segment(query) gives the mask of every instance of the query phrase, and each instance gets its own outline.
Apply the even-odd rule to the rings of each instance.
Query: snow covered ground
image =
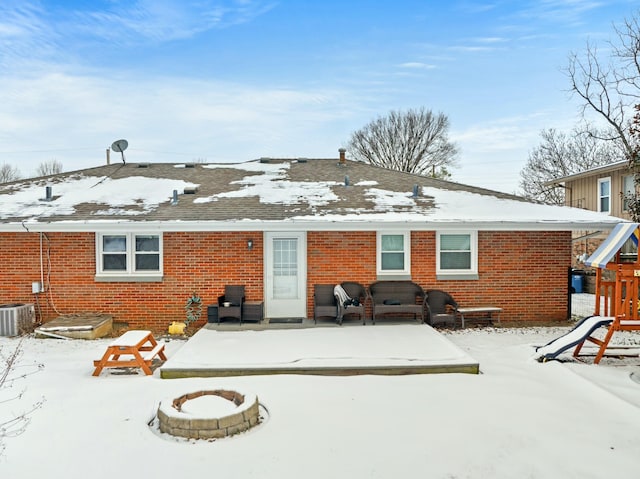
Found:
[[[0,457],[0,477],[18,479],[35,477],[96,479],[122,477],[168,478],[210,476],[277,478],[533,478],[638,478],[640,473],[640,359],[606,359],[599,365],[570,362],[539,363],[533,360],[534,346],[543,344],[567,331],[564,327],[551,328],[478,328],[443,332],[446,337],[481,363],[481,375],[456,374],[397,376],[318,377],[289,375],[161,380],[158,375],[116,374],[115,369],[92,378],[92,360],[100,356],[109,340],[87,341],[25,338],[21,344],[22,354],[0,392],[0,422],[29,410],[34,403],[45,401],[29,415],[30,422],[21,434],[3,439],[4,449]],[[261,426],[234,437],[210,442],[179,440],[158,432],[155,414],[160,400],[199,390],[220,388],[258,394],[265,418]],[[18,339],[1,337],[0,352],[5,360],[19,344]],[[627,333],[613,337],[624,344],[640,344],[640,334]],[[180,349],[185,341],[173,340],[167,343],[168,358]],[[358,335],[360,327],[343,327],[344,335]],[[414,328],[399,325],[409,336]],[[10,399],[22,391],[22,398]]]

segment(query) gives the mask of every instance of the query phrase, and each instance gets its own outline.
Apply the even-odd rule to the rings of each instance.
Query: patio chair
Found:
[[[223,318],[236,318],[241,324],[242,320],[242,307],[245,300],[245,285],[226,285],[224,295],[218,297],[218,322]]]
[[[429,324],[433,326],[438,323],[443,323],[455,325],[457,314],[458,304],[449,293],[441,290],[432,289],[426,291],[427,297],[427,312]]]
[[[336,299],[334,295],[334,285],[322,284],[316,284],[314,287],[314,323],[317,323],[317,319],[321,317],[330,317],[337,320],[338,314],[338,309]]]
[[[338,315],[337,319],[339,324],[342,324],[342,321],[345,315],[350,315],[357,314],[362,321],[363,325],[365,324],[365,319],[366,303],[368,299],[368,294],[366,288],[358,282],[342,282],[341,286],[352,300],[355,300],[353,304],[346,305],[342,304],[338,304]]]

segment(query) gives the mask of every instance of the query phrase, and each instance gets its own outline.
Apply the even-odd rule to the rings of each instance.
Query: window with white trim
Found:
[[[630,208],[628,196],[632,196],[635,194],[635,190],[634,175],[626,175],[622,177],[623,187],[623,211],[629,211]]]
[[[436,239],[436,246],[437,250],[436,259],[436,273],[439,275],[460,275],[477,274],[477,231],[454,231],[452,232],[437,232]]]
[[[162,235],[158,234],[136,233],[127,233],[105,234],[96,234],[96,252],[97,256],[96,267],[96,275],[103,276],[155,277],[162,274]]]
[[[608,176],[607,178],[598,178],[598,211],[601,212],[609,213],[610,211],[611,180]]]
[[[410,232],[384,232],[386,233],[377,232],[377,275],[406,275],[410,274],[410,262],[411,258],[410,249]]]

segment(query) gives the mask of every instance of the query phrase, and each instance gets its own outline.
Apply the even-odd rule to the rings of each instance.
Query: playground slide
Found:
[[[592,332],[601,327],[610,325],[613,320],[613,317],[593,316],[588,316],[579,321],[569,332],[551,341],[545,345],[536,349],[536,359],[541,362],[551,359],[555,359],[560,354],[568,349],[576,346],[590,336]]]

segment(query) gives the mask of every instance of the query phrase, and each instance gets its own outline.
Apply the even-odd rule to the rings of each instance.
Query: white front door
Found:
[[[297,233],[265,233],[265,246],[264,250],[265,258],[265,318],[306,318],[306,233],[295,232]]]

